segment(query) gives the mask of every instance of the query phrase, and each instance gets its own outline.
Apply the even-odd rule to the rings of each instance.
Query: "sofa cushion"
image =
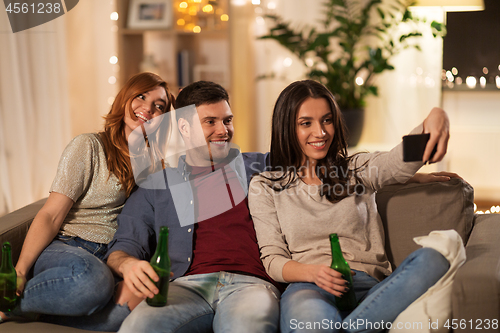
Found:
[[[473,197],[473,188],[462,179],[451,179],[451,181],[422,184],[417,183],[386,186],[378,192],[376,197],[378,209],[383,223],[386,242],[385,246],[388,258],[394,269],[412,252],[420,247],[413,242],[413,237],[428,235],[431,231],[453,229],[458,232],[465,244],[472,229],[474,216]]]
[[[466,248],[467,261],[465,263],[457,273],[453,287],[453,292],[455,296],[452,300],[452,304],[453,314],[455,318],[461,318],[467,321],[467,328],[473,327],[477,329],[486,329],[488,325],[492,325],[492,319],[500,320],[500,214],[486,214],[484,215],[476,215],[475,223]]]
[[[45,198],[1,217],[0,218],[0,245],[7,241],[12,245],[12,256],[14,265],[16,264],[27,232],[35,216],[48,198]]]

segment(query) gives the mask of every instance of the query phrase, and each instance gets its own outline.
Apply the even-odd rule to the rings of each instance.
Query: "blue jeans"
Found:
[[[99,314],[108,304],[113,303],[114,285],[114,279],[112,273],[105,263],[101,261],[107,251],[107,245],[87,241],[77,237],[57,236],[41,254],[34,265],[34,277],[27,282],[21,299],[17,307],[12,311],[12,315],[25,315],[31,313],[42,314],[41,320],[81,328],[88,328],[89,321],[87,316]],[[117,330],[121,322],[130,311],[125,312],[114,321],[121,319],[119,323],[112,325],[110,330]],[[101,322],[105,331],[108,321],[112,321],[114,317]]]
[[[335,306],[335,296],[329,293],[312,283],[291,283],[281,297],[281,316],[280,320],[281,332],[379,332],[391,327],[386,323],[392,323],[400,313],[438,281],[449,269],[449,262],[438,252],[430,248],[422,248],[410,254],[392,274],[381,282],[361,271],[357,271],[353,278],[353,284],[357,300],[361,303],[350,313],[339,312]]]
[[[279,291],[271,283],[255,277],[225,272],[203,274],[180,277],[170,283],[167,303],[166,307],[151,307],[144,301],[139,304],[125,320],[120,329],[120,333],[131,333],[144,332],[153,333],[184,332],[188,333],[207,332],[220,332],[237,333],[253,332],[257,333],[276,332],[278,328],[279,316]]]

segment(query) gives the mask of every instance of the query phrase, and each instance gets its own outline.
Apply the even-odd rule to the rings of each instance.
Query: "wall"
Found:
[[[367,102],[366,115],[366,120],[359,149],[366,149],[373,150],[390,148],[398,143],[404,135],[420,123],[434,106],[439,106],[441,97],[440,80],[442,64],[442,40],[433,38],[430,31],[425,31],[425,35],[419,43],[423,52],[412,49],[406,50],[391,60],[396,70],[379,75],[377,79],[380,93],[378,97],[369,98]],[[287,51],[276,42],[269,40],[258,40],[256,44],[256,74],[261,75],[273,72],[277,73],[277,78],[257,81],[257,112],[259,119],[258,150],[267,152],[270,142],[270,136],[269,132],[273,105],[281,90],[290,83],[298,79],[304,79],[305,68],[294,55]],[[285,20],[294,22],[298,26],[315,25],[320,28],[319,20],[323,18],[322,7],[322,1],[280,0],[275,2],[277,6],[275,12],[280,14]],[[257,36],[267,33],[267,28],[264,21],[256,14],[255,30]],[[444,14],[440,10],[426,13],[427,19],[442,20]],[[286,57],[292,60],[290,67],[285,65]],[[415,13],[422,16],[423,12]]]
[[[474,187],[476,200],[499,204],[500,198],[500,91],[475,91],[444,91],[443,96],[443,107],[448,112],[452,126],[450,143],[446,162],[448,169],[459,174]]]
[[[109,61],[111,56],[116,55],[117,43],[116,33],[113,27],[116,23],[109,18],[115,7],[114,0],[86,0],[79,2],[77,6],[65,15],[67,32],[67,43],[69,88],[72,137],[82,133],[95,132],[103,129],[103,121],[102,116],[108,113],[110,108],[110,103],[118,91],[117,83],[111,85],[108,81],[110,77],[117,75],[118,65],[112,65]]]

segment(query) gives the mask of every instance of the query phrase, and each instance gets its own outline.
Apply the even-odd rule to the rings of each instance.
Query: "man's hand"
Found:
[[[123,262],[120,266],[120,270],[123,276],[125,283],[136,296],[146,298],[153,298],[159,291],[155,285],[151,280],[158,282],[160,279],[149,262],[143,260],[139,260],[133,257],[130,257],[123,261]]]
[[[135,258],[122,251],[115,251],[109,255],[107,262],[108,266],[117,274],[123,277],[125,283],[130,290],[135,296],[143,298],[151,298],[159,292],[153,281],[160,281],[158,276],[149,262]]]
[[[430,137],[423,155],[423,162],[428,162],[433,163],[441,161],[446,154],[449,137],[449,120],[445,111],[439,108],[433,108],[423,123],[424,133],[430,133]],[[437,144],[437,150],[432,159],[430,157],[433,150]]]

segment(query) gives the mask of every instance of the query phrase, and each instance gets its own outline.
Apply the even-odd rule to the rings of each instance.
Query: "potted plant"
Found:
[[[413,17],[408,9],[416,0],[325,0],[323,17],[318,20],[324,26],[321,30],[311,27],[295,27],[278,15],[265,15],[273,23],[268,34],[260,37],[260,39],[273,39],[292,52],[306,65],[308,78],[317,80],[325,84],[334,95],[344,115],[350,133],[349,146],[356,145],[361,134],[366,97],[370,95],[378,96],[378,89],[374,80],[375,75],[394,68],[389,62],[390,58],[408,47],[421,48],[410,41],[422,35],[421,29],[430,25],[434,37],[444,36],[445,30],[444,25],[434,21],[429,24],[424,20]],[[358,129],[353,128],[353,122],[358,122]]]

